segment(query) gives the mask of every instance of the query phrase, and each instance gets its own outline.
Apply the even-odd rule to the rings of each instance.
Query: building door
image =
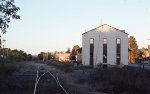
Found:
[[[90,40],[90,66],[93,66],[94,62],[94,39],[92,37]]]
[[[121,39],[119,38],[117,38],[116,43],[116,64],[119,65],[120,65],[121,57]]]

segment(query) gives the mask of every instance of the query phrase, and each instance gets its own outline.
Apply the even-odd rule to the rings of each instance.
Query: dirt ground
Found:
[[[68,93],[69,94],[105,94],[103,93],[94,92],[96,91],[93,89],[84,82],[82,82],[82,79],[86,80],[89,74],[84,72],[81,70],[76,69],[71,72],[67,72],[67,73],[52,65],[47,65],[47,63],[43,64],[44,63],[26,62],[21,62],[19,63],[15,63],[17,67],[16,71],[12,73],[13,74],[9,76],[5,79],[4,79],[0,85],[0,94],[33,94],[37,75],[37,69],[39,72],[38,74],[39,76],[48,71],[50,71],[54,76],[58,75],[59,77],[60,82],[64,88]],[[65,94],[62,90],[57,84],[53,78],[49,74],[45,74],[41,79],[39,82],[39,84],[37,86],[36,94]]]

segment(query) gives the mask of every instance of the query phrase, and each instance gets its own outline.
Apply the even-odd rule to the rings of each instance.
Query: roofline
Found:
[[[130,35],[124,31],[126,30],[121,30],[111,26],[107,24],[103,24],[103,25],[98,26],[95,28],[81,34],[84,35],[85,34],[98,28],[105,25],[110,26],[110,27],[115,29],[128,35]]]

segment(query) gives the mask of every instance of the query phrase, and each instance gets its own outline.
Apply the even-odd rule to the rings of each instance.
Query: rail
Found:
[[[69,94],[61,84],[59,80],[58,72],[56,76],[56,78],[50,71],[46,70],[48,71],[39,76],[39,66],[38,68],[36,78],[36,80],[33,94],[36,94],[38,84],[40,80],[44,75],[48,73],[49,74],[50,74],[52,78],[53,76],[53,78],[57,84],[65,94]]]

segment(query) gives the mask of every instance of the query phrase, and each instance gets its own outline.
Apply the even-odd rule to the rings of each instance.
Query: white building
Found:
[[[70,53],[56,53],[54,56],[55,60],[57,60],[63,62],[68,62],[70,59]]]
[[[106,24],[99,26],[89,31],[82,34],[82,64],[84,65],[88,65],[95,66],[100,63],[114,65],[127,65],[128,63],[128,34],[124,31],[126,30],[120,30]]]

